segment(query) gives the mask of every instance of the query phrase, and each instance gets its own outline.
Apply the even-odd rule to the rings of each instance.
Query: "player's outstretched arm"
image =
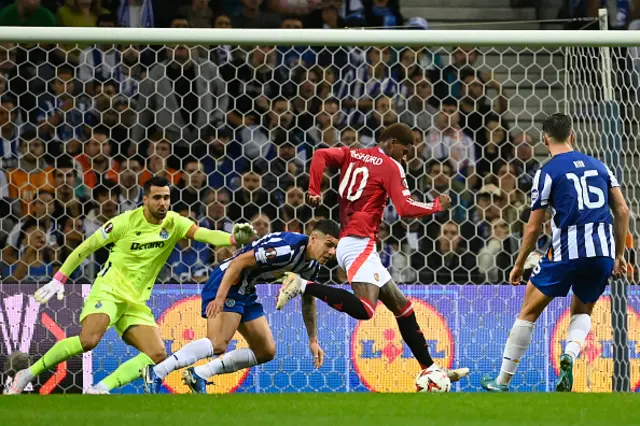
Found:
[[[528,223],[525,227],[523,239],[518,256],[513,269],[510,275],[510,282],[514,285],[518,285],[521,283],[524,270],[524,266],[527,259],[531,253],[535,248],[541,232],[546,213],[546,209],[542,208],[531,212]]]
[[[200,242],[209,244],[216,247],[233,246],[237,245],[242,246],[252,241],[256,234],[256,232],[252,225],[247,223],[234,224],[233,231],[231,234],[221,231],[204,228],[194,225],[190,228],[186,235],[187,238]]]
[[[402,217],[419,217],[426,216],[443,211],[449,208],[451,201],[447,195],[442,195],[434,200],[432,203],[425,203],[419,202],[411,198],[411,193],[406,184],[406,180],[399,166],[392,164],[393,170],[389,170],[383,181],[386,190],[390,196],[398,214]]]
[[[207,307],[206,313],[208,318],[215,318],[222,310],[230,289],[233,285],[237,285],[240,281],[243,271],[254,268],[258,265],[255,258],[254,249],[242,254],[231,261],[223,276],[221,283],[219,287],[215,298]]]
[[[318,206],[320,203],[320,198],[322,178],[326,167],[342,167],[349,152],[349,148],[345,147],[339,148],[328,148],[315,150],[312,157],[310,172],[310,176],[307,201],[314,207]]]
[[[58,300],[62,299],[64,295],[64,285],[68,278],[87,257],[100,248],[106,245],[110,241],[105,230],[106,225],[97,231],[72,251],[51,281],[36,291],[34,298],[40,303],[47,303],[53,295],[57,295]],[[113,228],[112,224],[109,233]]]
[[[609,203],[614,217],[613,222],[614,234],[616,249],[614,269],[613,273],[616,278],[623,277],[626,273],[627,266],[624,257],[624,253],[626,240],[629,230],[629,220],[630,214],[628,206],[619,187],[614,187],[609,189]]]
[[[302,295],[302,312],[303,318],[309,339],[310,348],[313,358],[314,367],[318,368],[323,365],[324,357],[324,352],[318,343],[317,326],[317,313],[316,300],[313,296],[307,295]]]

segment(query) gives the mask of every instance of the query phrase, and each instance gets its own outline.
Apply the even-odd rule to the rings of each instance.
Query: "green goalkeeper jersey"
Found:
[[[177,242],[185,237],[190,228],[195,225],[193,221],[172,211],[168,211],[166,216],[161,224],[151,224],[145,218],[143,212],[143,206],[135,210],[126,212],[115,217],[109,221],[93,234],[89,239],[95,239],[91,245],[98,244],[102,246],[113,243],[108,260],[103,269],[99,272],[94,284],[94,290],[108,292],[130,301],[145,301],[149,299],[156,280]]]

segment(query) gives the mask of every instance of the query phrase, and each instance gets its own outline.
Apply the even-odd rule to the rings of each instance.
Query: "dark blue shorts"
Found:
[[[230,289],[225,302],[223,311],[237,313],[242,315],[241,322],[248,322],[264,316],[264,312],[262,304],[257,301],[257,294],[244,295],[237,293],[237,285]],[[215,299],[220,282],[207,282],[202,292],[202,307],[201,314],[203,318],[207,318],[206,309],[209,303]]]
[[[531,275],[530,280],[535,287],[548,297],[565,297],[572,288],[574,293],[583,303],[596,302],[605,290],[613,271],[614,258],[606,257],[581,258],[562,262],[554,262],[545,257],[536,266]]]

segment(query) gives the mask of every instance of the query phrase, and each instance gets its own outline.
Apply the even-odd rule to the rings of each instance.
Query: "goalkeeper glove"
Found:
[[[49,283],[40,288],[35,292],[34,297],[36,301],[42,304],[47,303],[55,294],[58,300],[62,300],[64,296],[64,284],[54,277]]]
[[[256,232],[252,225],[247,223],[234,224],[232,233],[235,244],[239,246],[243,246],[248,243],[252,241],[256,234]]]

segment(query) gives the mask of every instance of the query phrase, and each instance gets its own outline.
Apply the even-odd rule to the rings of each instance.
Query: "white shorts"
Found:
[[[369,283],[381,287],[391,280],[391,275],[383,265],[377,251],[375,240],[370,238],[356,237],[344,237],[339,240],[337,248],[337,258],[338,264],[347,274],[349,283]]]

